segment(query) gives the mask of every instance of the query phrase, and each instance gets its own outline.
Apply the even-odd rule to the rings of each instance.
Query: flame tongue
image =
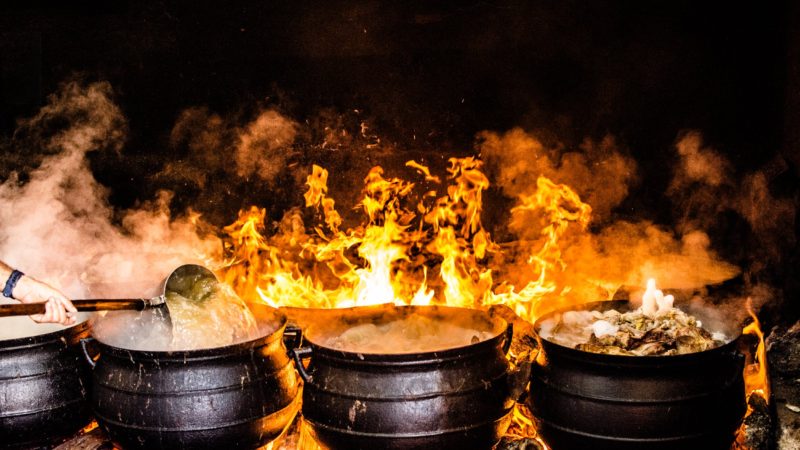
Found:
[[[760,396],[769,402],[770,395],[770,389],[767,371],[766,350],[763,331],[761,329],[759,320],[752,308],[752,304],[750,299],[747,300],[747,309],[753,321],[743,329],[743,334],[755,336],[758,340],[752,364],[746,366],[744,373],[745,385],[745,390],[748,396],[755,394]]]
[[[416,183],[387,176],[381,166],[373,167],[365,177],[361,200],[355,209],[363,215],[360,223],[347,227],[328,191],[328,170],[314,164],[306,181],[305,214],[299,209],[289,210],[271,234],[266,231],[264,210],[254,207],[240,212],[238,221],[226,228],[229,260],[223,277],[242,297],[251,301],[259,299],[275,307],[328,308],[371,305],[384,303],[425,305],[434,304],[475,308],[506,304],[520,317],[531,323],[550,309],[611,297],[619,286],[644,271],[641,262],[661,256],[642,251],[627,264],[631,267],[603,267],[603,249],[586,236],[593,209],[571,188],[539,175],[533,189],[524,190],[511,210],[508,230],[517,240],[498,244],[482,223],[483,200],[490,183],[482,171],[482,161],[475,158],[451,158],[445,180],[435,177],[426,166],[410,160],[406,165],[422,176],[425,185],[437,188],[415,193]],[[642,313],[654,318],[672,309],[673,299],[656,288],[655,280],[650,279],[643,298]],[[650,240],[665,243],[664,235],[647,226],[644,236],[635,235],[643,228],[625,223],[617,230],[628,239],[608,246],[613,250]],[[535,429],[524,406],[516,405],[513,431],[528,436],[535,436]],[[614,333],[610,324],[599,324],[598,335]],[[315,215],[314,223],[306,223],[310,215]]]
[[[360,225],[346,228],[327,187],[328,171],[315,164],[307,180],[306,207],[315,210],[320,220],[308,227],[298,209],[290,210],[278,226],[278,232],[266,237],[263,209],[254,208],[240,212],[238,221],[227,227],[229,259],[224,277],[243,298],[259,298],[271,305],[328,308],[390,303],[401,304],[442,304],[465,307],[498,304],[510,305],[521,317],[533,321],[540,312],[540,301],[545,295],[569,292],[555,278],[567,268],[562,258],[562,238],[573,223],[582,228],[588,224],[592,209],[570,188],[543,177],[537,179],[535,193],[520,196],[517,206],[511,210],[513,229],[537,228],[539,232],[517,242],[514,253],[515,271],[505,270],[505,256],[482,224],[483,194],[490,185],[479,159],[470,157],[449,159],[448,184],[441,194],[435,190],[418,195],[416,205],[411,200],[416,183],[385,176],[382,167],[373,167],[365,177],[363,195],[358,207],[366,217]],[[422,175],[426,183],[441,184],[427,167],[410,160],[407,165]]]

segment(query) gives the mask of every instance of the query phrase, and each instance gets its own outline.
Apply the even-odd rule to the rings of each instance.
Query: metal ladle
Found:
[[[194,264],[179,265],[164,281],[160,296],[149,298],[121,299],[83,299],[71,300],[78,311],[95,311],[134,310],[141,311],[147,308],[161,308],[165,319],[169,322],[169,314],[167,302],[167,293],[172,292],[196,302],[201,302],[205,300],[209,292],[198,289],[201,284],[211,282],[217,284],[218,280],[212,271],[202,266]],[[0,305],[0,317],[40,314],[45,313],[45,302],[38,303],[14,304]]]

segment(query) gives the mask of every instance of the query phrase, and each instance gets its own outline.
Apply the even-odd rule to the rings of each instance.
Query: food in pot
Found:
[[[494,335],[491,331],[485,331],[474,329],[416,314],[412,314],[404,318],[384,323],[367,323],[353,326],[336,336],[329,337],[321,342],[324,346],[350,352],[387,354],[400,353],[419,353],[461,347],[487,340]]]
[[[175,291],[167,291],[167,306],[169,310],[169,321],[164,319],[165,312],[160,308],[151,308],[140,312],[128,311],[109,312],[105,317],[98,320],[94,326],[94,335],[103,342],[113,346],[134,350],[173,351],[220,347],[254,339],[262,334],[251,311],[229,286],[204,278],[195,279],[187,286],[180,286],[182,295]]]
[[[207,279],[194,285],[189,296],[183,296],[175,292],[167,292],[167,301],[172,323],[172,337],[171,348],[176,349],[193,349],[199,346],[208,348],[224,346],[256,338],[259,334],[255,318],[246,305],[232,290],[229,286],[219,283],[209,283]]]
[[[588,352],[617,355],[646,356],[665,356],[699,352],[715,348],[727,342],[727,337],[722,333],[717,332],[713,333],[703,328],[701,321],[681,310],[672,306],[672,298],[655,289],[655,281],[650,281],[644,295],[642,307],[628,312],[620,312],[616,310],[598,311],[568,311],[542,321],[539,326],[539,333],[541,337],[555,343]]]

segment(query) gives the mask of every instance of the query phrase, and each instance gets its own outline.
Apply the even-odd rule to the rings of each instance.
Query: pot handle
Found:
[[[507,355],[510,349],[512,343],[513,333],[513,324],[508,322],[505,332],[505,338],[502,349],[503,353]]]
[[[300,327],[293,325],[287,325],[284,330],[283,337],[284,335],[284,342],[288,349],[289,350],[299,348],[302,343],[303,335],[302,330]]]
[[[304,382],[309,384],[313,382],[313,376],[307,372],[303,364],[303,358],[310,358],[313,352],[311,347],[305,347],[303,348],[297,348],[290,350],[290,354],[295,362],[296,368]]]
[[[91,337],[86,338],[81,338],[80,343],[81,347],[84,357],[91,367],[94,369],[97,363],[96,362],[89,353],[87,346],[88,343],[95,341],[95,338]]]

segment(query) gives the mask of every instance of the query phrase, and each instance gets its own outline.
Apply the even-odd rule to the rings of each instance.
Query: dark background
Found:
[[[796,116],[797,86],[789,84],[797,63],[797,8],[781,1],[739,6],[735,2],[655,1],[644,2],[574,1],[542,2],[510,1],[439,2],[435,1],[373,2],[304,1],[242,2],[68,2],[0,7],[0,123],[7,132],[17,116],[34,112],[60,83],[76,72],[111,82],[131,123],[134,152],[159,152],[159,141],[184,107],[202,104],[222,113],[279,93],[290,99],[289,112],[302,117],[318,107],[365,110],[379,122],[381,133],[400,142],[413,134],[426,137],[433,145],[469,146],[478,129],[502,130],[517,125],[548,130],[567,140],[614,133],[634,151],[643,156],[669,146],[680,129],[702,129],[709,141],[741,164],[759,163],[784,147]]]
[[[611,134],[635,157],[644,176],[656,180],[656,189],[640,186],[630,200],[641,205],[658,205],[675,153],[671,150],[680,132],[691,129],[703,131],[707,143],[727,155],[741,173],[769,164],[781,155],[786,163],[770,185],[776,195],[797,198],[800,138],[800,8],[792,2],[668,1],[468,1],[462,2],[416,1],[309,1],[235,2],[100,2],[23,3],[0,6],[0,131],[8,136],[18,118],[34,113],[63,80],[78,76],[88,80],[109,80],[130,123],[130,138],[121,158],[93,161],[97,178],[111,188],[113,203],[124,207],[151,197],[157,187],[149,176],[175,156],[167,146],[170,129],[183,108],[200,105],[225,115],[260,105],[275,105],[300,122],[324,108],[344,113],[357,109],[372,122],[384,141],[417,151],[450,152],[472,149],[475,133],[485,129],[502,131],[518,125],[570,145]],[[787,230],[787,253],[773,273],[787,286],[787,296],[796,296],[798,256],[794,230]],[[665,208],[650,207],[655,220],[670,218]],[[258,195],[251,192],[229,208],[235,211]],[[796,305],[784,310],[798,315]]]

